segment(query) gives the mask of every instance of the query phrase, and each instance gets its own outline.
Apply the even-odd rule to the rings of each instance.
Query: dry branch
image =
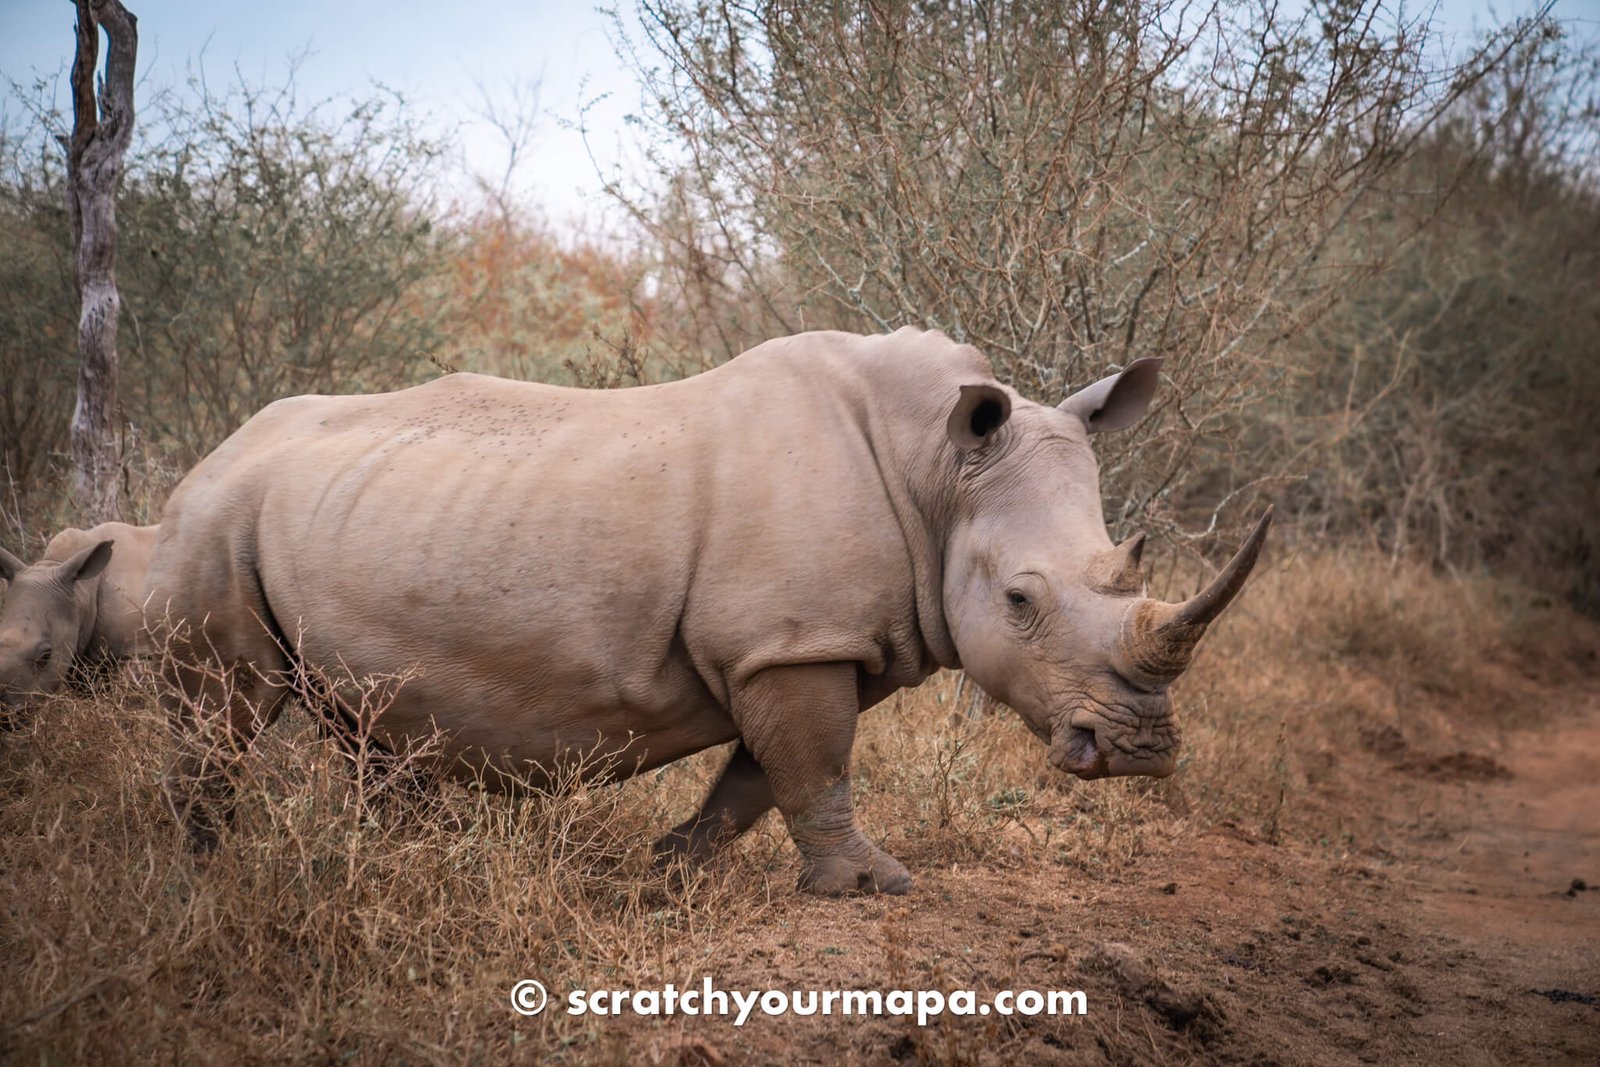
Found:
[[[68,169],[67,203],[74,245],[74,284],[80,307],[77,335],[78,389],[71,429],[75,495],[86,520],[96,522],[120,517],[119,480],[117,330],[120,302],[115,280],[116,194],[119,173],[134,127],[134,78],[137,50],[137,20],[116,0],[77,0],[77,47],[71,74],[74,122],[71,138],[66,142]],[[99,33],[103,26],[110,43],[105,76],[96,92],[95,77],[99,59]]]

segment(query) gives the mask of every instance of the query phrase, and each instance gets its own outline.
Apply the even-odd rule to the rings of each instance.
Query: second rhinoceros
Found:
[[[143,627],[142,605],[145,581],[157,528],[109,521],[87,530],[70,528],[52,537],[41,560],[31,566],[0,548],[0,576],[9,586],[4,608],[0,613],[0,713],[59,688],[78,666],[115,662],[136,652]]]
[[[777,806],[802,856],[801,888],[822,894],[908,890],[909,872],[861,833],[853,813],[849,762],[859,713],[940,668],[959,668],[1021,715],[1059,768],[1083,778],[1172,773],[1179,739],[1166,687],[1186,667],[1200,634],[1241,588],[1264,538],[1266,519],[1208,589],[1184,604],[1144,598],[1137,539],[1114,547],[1107,536],[1090,436],[1140,419],[1157,387],[1159,360],[1142,360],[1052,406],[1031,402],[995,380],[985,356],[938,333],[906,329],[883,337],[816,332],[770,341],[709,372],[676,383],[594,392],[461,374],[388,395],[293,397],[265,408],[186,476],[166,506],[150,580],[151,613],[166,619],[170,705],[182,724],[199,712],[234,732],[228,746],[187,745],[169,773],[169,799],[199,847],[211,846],[230,803],[219,765],[281,708],[295,666],[410,677],[374,729],[393,744],[439,729],[449,741],[445,765],[459,774],[529,780],[579,753],[614,776],[636,773],[728,741],[740,742],[701,811],[661,839],[661,854],[700,858]]]

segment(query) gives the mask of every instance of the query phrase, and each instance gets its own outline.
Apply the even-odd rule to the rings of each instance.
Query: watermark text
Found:
[[[715,1016],[731,1018],[735,1026],[742,1026],[757,1013],[769,1016],[888,1016],[914,1018],[920,1027],[940,1016],[1079,1016],[1087,1014],[1087,996],[1080,990],[1000,990],[988,995],[972,990],[839,990],[721,989],[708,976],[697,986],[679,987],[670,982],[657,989],[576,989],[553,1001],[569,1015],[612,1016]],[[525,979],[512,989],[512,1007],[522,1015],[539,1015],[552,1000],[541,983]]]

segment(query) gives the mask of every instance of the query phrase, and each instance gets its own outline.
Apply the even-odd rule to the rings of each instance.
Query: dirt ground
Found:
[[[1235,827],[1182,835],[1122,877],[1082,886],[1047,865],[917,871],[919,884],[909,898],[833,902],[796,897],[739,933],[743,963],[713,975],[720,988],[971,989],[1082,989],[1089,1011],[1079,1018],[945,1017],[922,1029],[906,1019],[753,1017],[741,1028],[726,1019],[620,1020],[606,1028],[600,1047],[678,1063],[1393,1063],[1600,1063],[1600,691],[1574,695],[1570,713],[1544,717],[1544,725],[1501,735],[1463,730],[1458,750],[1419,752],[1370,736],[1317,797],[1345,832],[1340,840],[1276,845]]]

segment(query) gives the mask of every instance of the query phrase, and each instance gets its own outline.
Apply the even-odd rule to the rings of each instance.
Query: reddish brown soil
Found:
[[[945,1018],[923,1029],[904,1019],[751,1018],[741,1029],[726,1019],[629,1020],[607,1028],[601,1046],[629,1059],[673,1063],[1436,1063],[1441,1064],[1600,1063],[1600,888],[1600,869],[1600,700],[1591,692],[1560,720],[1504,737],[1464,733],[1460,750],[1351,761],[1318,802],[1338,810],[1347,843],[1272,844],[1237,829],[1182,835],[1119,879],[1075,882],[1059,868],[1023,862],[1010,869],[922,869],[912,897],[831,902],[795,897],[732,937],[745,944],[742,964],[713,976],[723,988],[862,988],[1083,989],[1089,1013],[1081,1018]]]

